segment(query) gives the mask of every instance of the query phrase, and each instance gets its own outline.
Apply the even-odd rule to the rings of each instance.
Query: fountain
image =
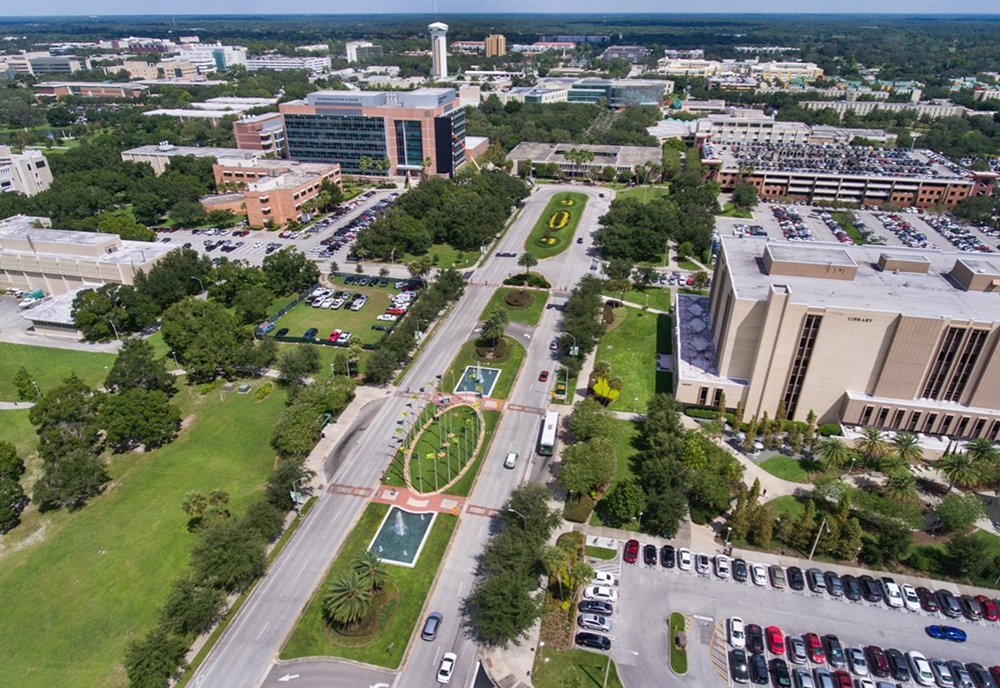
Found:
[[[412,567],[418,558],[426,536],[433,524],[436,514],[411,512],[394,505],[389,509],[368,549],[377,551],[383,561],[396,565]]]

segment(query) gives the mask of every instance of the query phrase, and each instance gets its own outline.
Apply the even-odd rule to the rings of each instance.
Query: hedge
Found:
[[[569,521],[579,523],[588,523],[595,504],[594,500],[587,494],[583,494],[575,499],[568,499],[565,504],[564,511],[564,518]]]
[[[522,273],[512,276],[504,280],[503,284],[510,286],[524,286],[527,282],[527,286],[547,289],[551,288],[551,284],[542,276],[535,273],[528,275]]]
[[[821,436],[825,437],[838,436],[842,435],[841,426],[837,423],[827,423],[818,426],[817,433]]]

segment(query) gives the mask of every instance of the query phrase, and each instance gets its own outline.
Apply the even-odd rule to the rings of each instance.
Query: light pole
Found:
[[[827,519],[825,516],[818,530],[817,535],[815,539],[808,559],[812,560],[820,538],[825,528],[828,533],[830,529],[827,524]]]
[[[199,277],[195,276],[190,276],[190,279],[198,281],[201,288],[201,291],[204,292],[205,290],[202,280]]]
[[[36,392],[36,397],[40,397],[41,395],[40,391],[37,384],[33,379],[32,381],[32,385],[33,385]]]
[[[854,467],[856,461],[856,457],[852,457],[851,459],[851,463],[849,469],[849,473],[853,473],[853,465]]]
[[[526,517],[518,511],[510,507],[506,507],[505,511],[513,513],[521,517],[523,522],[523,528],[527,529],[526,528]]]
[[[331,363],[328,365],[330,366],[331,374],[331,378],[335,376],[334,365],[335,364]]]
[[[641,521],[643,514],[644,513],[640,511],[638,515],[638,522],[637,526],[640,532],[641,532]]]
[[[732,530],[732,526],[727,526],[727,533],[725,539],[726,544],[728,547],[729,539]]]
[[[175,362],[175,366],[179,369],[180,368],[178,360],[177,361],[176,351],[172,351],[170,352]]]

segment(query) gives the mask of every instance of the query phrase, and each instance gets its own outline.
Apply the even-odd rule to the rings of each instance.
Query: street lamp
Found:
[[[180,368],[178,360],[177,361],[176,351],[172,351],[170,352],[173,358],[178,369]]]
[[[820,538],[825,527],[827,533],[831,532],[827,523],[827,519],[825,516],[818,531],[809,556],[808,559],[812,560]]]
[[[638,528],[641,533],[641,521],[643,514],[644,513],[640,511],[638,515]]]
[[[513,513],[521,517],[523,522],[523,526],[526,530],[526,517],[518,511],[508,506],[505,510],[509,512]]]
[[[849,469],[849,473],[853,473],[853,465],[854,467],[856,461],[856,457],[852,457],[851,459],[851,463]]]
[[[33,385],[36,392],[36,397],[40,397],[41,395],[40,391],[37,384],[33,379],[32,381],[32,385]]]
[[[195,276],[190,276],[190,279],[198,281],[201,288],[201,291],[204,292],[205,290],[202,280],[199,277]]]
[[[334,363],[330,363],[329,365],[331,370],[331,378],[335,376],[334,365]]]

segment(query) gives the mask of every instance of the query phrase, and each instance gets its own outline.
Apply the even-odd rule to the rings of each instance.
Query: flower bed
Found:
[[[566,206],[571,206],[575,203],[572,198],[566,197],[560,201],[561,205]]]
[[[560,210],[552,214],[548,222],[548,226],[550,229],[557,230],[564,228],[568,224],[570,217],[570,213],[564,210]]]

